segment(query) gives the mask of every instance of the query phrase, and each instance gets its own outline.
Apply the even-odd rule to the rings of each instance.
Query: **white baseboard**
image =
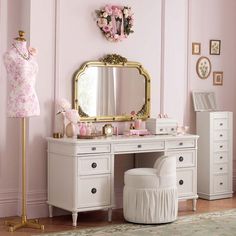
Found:
[[[21,215],[21,204],[22,200],[21,193],[18,192],[18,189],[6,189],[8,190],[1,191],[0,194],[0,217],[19,216]],[[48,215],[48,207],[46,202],[46,198],[47,194],[46,191],[30,191],[27,195],[27,216],[29,219],[32,218],[36,218],[47,217]]]

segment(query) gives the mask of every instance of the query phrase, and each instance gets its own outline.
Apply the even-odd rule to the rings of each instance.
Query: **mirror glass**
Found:
[[[82,67],[76,74],[74,80],[74,107],[79,111],[81,119],[82,118],[99,121],[131,120],[132,118],[131,112],[135,112],[139,118],[145,119],[149,116],[150,90],[150,80],[140,64],[136,63],[115,64],[113,65],[102,62],[89,62],[82,66]]]

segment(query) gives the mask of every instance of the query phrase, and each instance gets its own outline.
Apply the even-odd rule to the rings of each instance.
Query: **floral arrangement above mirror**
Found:
[[[96,11],[98,17],[97,24],[100,29],[104,35],[109,41],[114,42],[122,41],[123,39],[127,38],[130,33],[133,33],[134,15],[130,7],[124,6],[123,6],[106,5],[105,7],[100,10]]]

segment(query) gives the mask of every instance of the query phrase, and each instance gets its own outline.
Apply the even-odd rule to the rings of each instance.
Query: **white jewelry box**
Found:
[[[178,124],[176,120],[169,118],[150,118],[146,120],[146,127],[151,133],[152,134],[176,134],[177,132],[177,128]]]

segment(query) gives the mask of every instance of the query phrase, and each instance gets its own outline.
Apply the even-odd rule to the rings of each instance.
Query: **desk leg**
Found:
[[[111,222],[112,220],[112,208],[108,208],[108,222]]]
[[[53,216],[53,206],[51,205],[49,205],[49,217],[52,218]]]
[[[196,211],[197,199],[193,199],[192,202],[193,211]]]
[[[78,213],[76,212],[72,212],[72,214],[73,226],[76,227],[77,225],[77,221]]]

